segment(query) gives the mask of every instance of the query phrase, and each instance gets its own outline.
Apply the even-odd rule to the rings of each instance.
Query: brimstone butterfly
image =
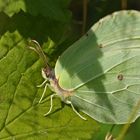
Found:
[[[42,70],[42,74],[46,81],[41,85],[46,84],[45,89],[49,86],[55,94],[51,96],[51,108],[47,114],[51,112],[52,106],[52,99],[54,95],[59,96],[64,103],[71,104],[73,109],[81,118],[85,119],[75,108],[83,112],[92,118],[102,123],[121,124],[127,123],[133,109],[136,105],[140,98],[140,13],[136,11],[120,11],[106,17],[97,22],[83,37],[67,49],[58,59],[55,66],[54,70],[50,68],[48,64]],[[140,115],[139,111],[131,121],[132,122],[136,120]],[[35,41],[33,41],[36,45],[38,49],[40,45]],[[45,60],[45,56],[41,50],[39,49],[41,52]],[[41,99],[42,101],[43,94]],[[46,90],[44,90],[44,94]]]

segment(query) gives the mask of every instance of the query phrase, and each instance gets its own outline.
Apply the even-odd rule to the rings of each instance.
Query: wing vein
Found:
[[[74,90],[78,89],[79,88],[93,80],[97,78],[98,78],[112,69],[117,66],[120,65],[125,62],[132,59],[133,58],[137,56],[132,56],[134,57],[129,58],[124,61],[122,61],[118,63],[107,69],[101,73],[91,78],[83,83],[80,84],[75,87]],[[85,68],[84,67],[84,69],[85,69]]]
[[[109,109],[105,108],[102,106],[101,106],[89,101],[89,100],[84,99],[77,95],[73,95],[78,98],[79,98],[79,99],[84,101],[97,107],[105,110],[109,111]]]

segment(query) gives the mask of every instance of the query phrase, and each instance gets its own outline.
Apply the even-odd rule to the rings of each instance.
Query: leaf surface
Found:
[[[55,20],[68,22],[70,19],[71,15],[70,11],[68,11],[67,7],[68,7],[70,0],[53,0],[55,1],[49,0],[35,0],[37,1],[31,0],[0,0],[0,11],[2,11],[6,13],[10,17],[22,10],[23,11],[32,15],[37,16],[41,15],[42,16]]]
[[[72,103],[79,109],[96,120],[100,122],[107,123],[113,123],[118,124],[127,123],[129,117],[133,109],[140,98],[140,66],[140,13],[136,11],[120,11],[122,12],[117,12],[102,19],[98,22],[89,30],[85,36],[84,36],[63,53],[57,62],[55,68],[56,76],[59,80],[60,86],[65,89],[74,89],[74,94],[71,98]],[[139,117],[140,113],[138,112],[133,121],[138,117]]]

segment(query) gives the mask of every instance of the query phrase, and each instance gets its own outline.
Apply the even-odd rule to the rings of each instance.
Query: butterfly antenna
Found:
[[[31,45],[27,46],[32,50],[36,52],[42,59],[46,67],[50,67],[49,66],[46,55],[44,53],[39,43],[35,40],[32,40],[28,43]]]

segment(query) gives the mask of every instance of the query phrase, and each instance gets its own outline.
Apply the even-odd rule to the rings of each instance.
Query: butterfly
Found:
[[[32,39],[35,47],[29,47],[41,55],[46,65],[42,69],[42,75],[45,80],[40,86],[45,85],[44,91],[41,98],[39,102],[41,102],[48,86],[55,94],[51,95],[50,99],[51,101],[51,105],[49,111],[44,115],[47,115],[51,112],[53,105],[52,101],[54,96],[58,96],[65,104],[70,104],[74,112],[80,117],[85,120],[87,119],[78,112],[81,111],[89,116],[94,119],[102,123],[117,124],[121,124],[128,123],[129,118],[131,115],[134,108],[137,104],[140,99],[140,33],[140,12],[134,11],[122,11],[116,12],[99,20],[96,24],[92,26],[86,34],[73,44],[59,57],[53,70],[48,63],[45,55],[38,42]],[[129,122],[134,122],[140,115],[139,110]]]

